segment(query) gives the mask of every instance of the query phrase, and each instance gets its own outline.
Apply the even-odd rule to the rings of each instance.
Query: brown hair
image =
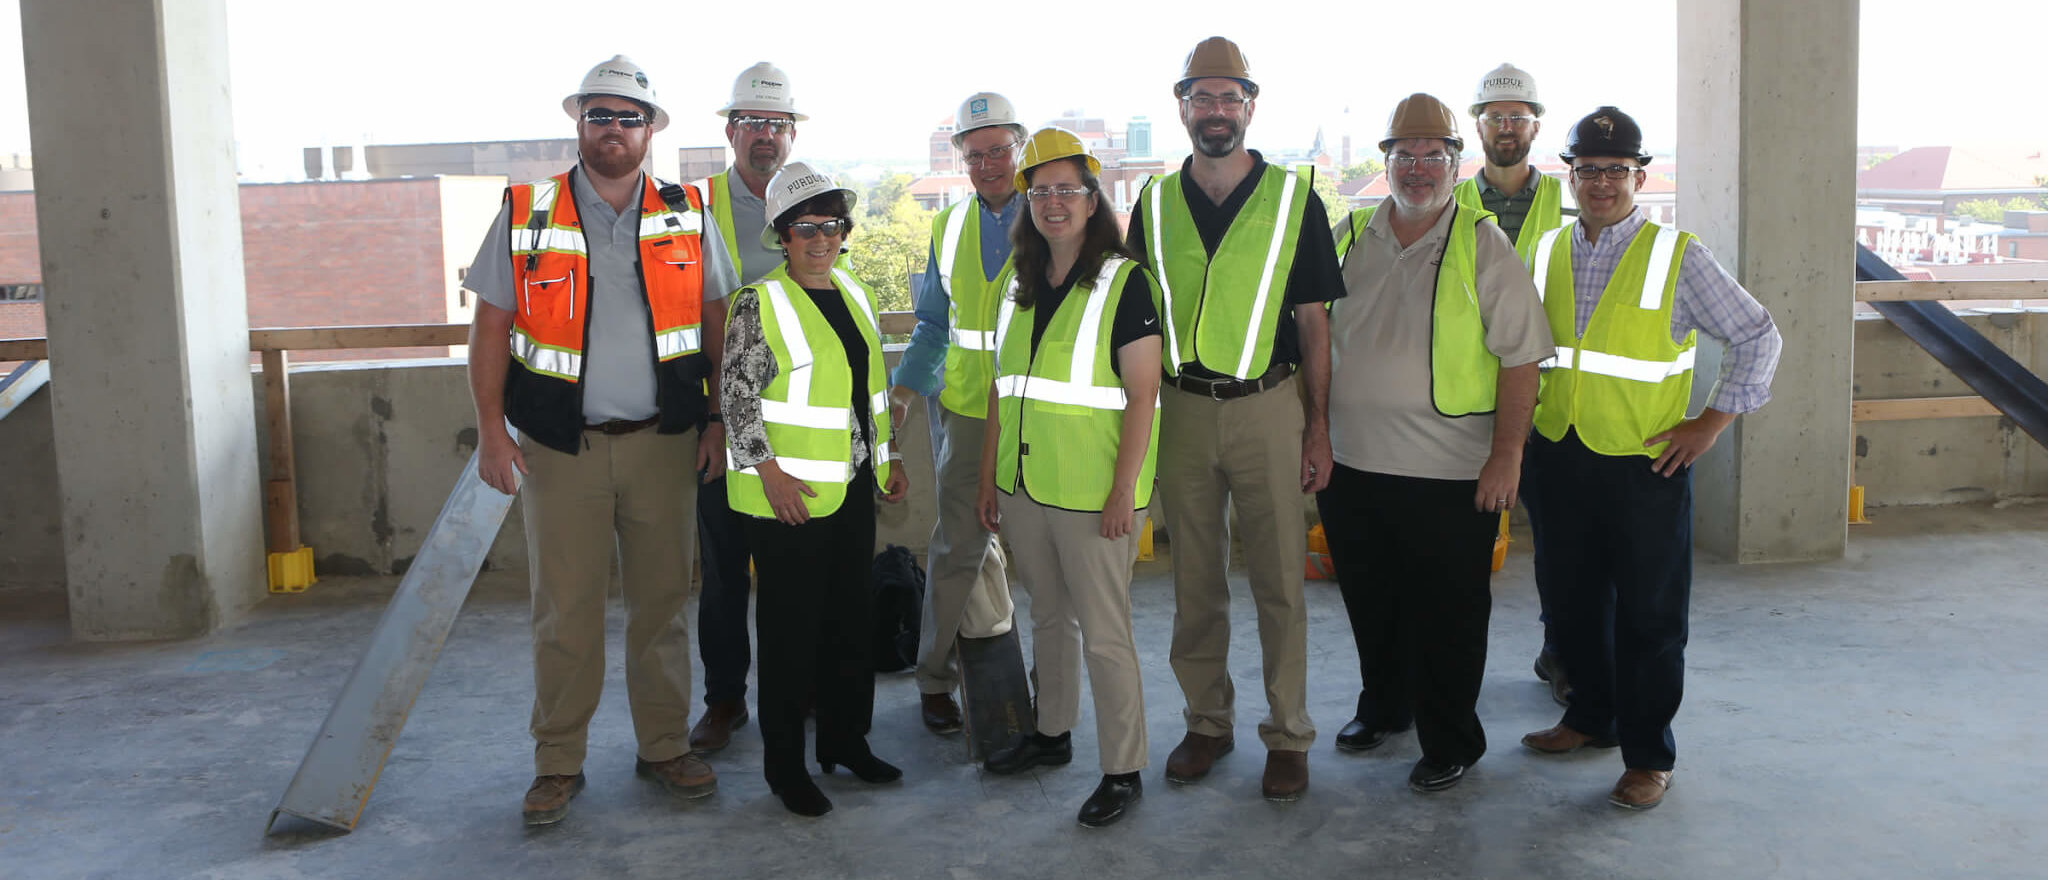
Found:
[[[772,222],[779,240],[787,241],[789,237],[789,227],[800,217],[806,215],[821,215],[835,217],[844,223],[844,235],[849,236],[854,226],[844,192],[835,190],[814,196],[785,211]]]
[[[1112,209],[1096,175],[1090,172],[1085,161],[1079,156],[1069,156],[1054,161],[1072,163],[1078,170],[1083,183],[1090,191],[1094,210],[1086,224],[1075,277],[1085,279],[1097,274],[1106,258],[1113,255],[1129,258]],[[1024,200],[1019,219],[1012,231],[1014,277],[1018,283],[1014,300],[1019,308],[1031,308],[1041,295],[1050,292],[1052,284],[1045,279],[1051,257],[1049,244],[1032,221],[1032,208],[1027,195],[1019,193]],[[1053,163],[1046,163],[1024,171],[1028,183],[1033,172]]]

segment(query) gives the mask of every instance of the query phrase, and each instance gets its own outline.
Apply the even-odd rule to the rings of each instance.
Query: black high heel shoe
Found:
[[[820,766],[823,773],[831,774],[837,766],[845,766],[854,776],[867,783],[878,784],[896,781],[902,777],[902,770],[868,753],[860,756],[842,756],[832,759],[820,758]]]
[[[819,817],[831,812],[833,805],[808,774],[799,774],[791,778],[778,779],[770,783],[770,789],[781,801],[787,810],[795,814],[808,817]]]

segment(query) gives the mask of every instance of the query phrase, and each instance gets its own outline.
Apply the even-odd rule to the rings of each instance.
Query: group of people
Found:
[[[789,155],[799,121],[785,73],[764,61],[742,73],[723,109],[733,167],[689,186],[642,174],[649,138],[669,122],[643,70],[622,55],[595,67],[562,106],[578,123],[580,164],[555,178],[512,186],[464,284],[480,295],[470,348],[483,480],[522,499],[533,594],[535,779],[522,804],[528,824],[559,822],[582,786],[587,730],[603,682],[605,600],[615,546],[627,608],[625,671],[642,775],[685,799],[715,792],[717,775],[703,760],[747,721],[749,559],[753,563],[764,777],[792,813],[822,816],[832,805],[805,767],[805,716],[816,716],[815,760],[874,784],[902,776],[869,748],[874,692],[869,578],[876,504],[903,500],[910,478],[893,441],[919,397],[930,418],[937,506],[916,671],[923,725],[941,735],[962,729],[958,640],[981,608],[1008,607],[1010,559],[1031,597],[1035,729],[983,761],[997,775],[1070,762],[1085,662],[1104,776],[1077,816],[1087,827],[1115,823],[1142,797],[1148,738],[1128,590],[1145,510],[1158,511],[1170,540],[1176,605],[1170,653],[1188,729],[1164,764],[1169,783],[1196,784],[1236,745],[1227,571],[1233,534],[1240,539],[1257,619],[1266,694],[1264,798],[1295,801],[1310,784],[1303,493],[1314,493],[1359,652],[1357,712],[1334,739],[1342,751],[1370,751],[1413,726],[1422,754],[1408,780],[1421,793],[1454,787],[1487,749],[1476,706],[1485,665],[1494,527],[1517,502],[1529,511],[1545,634],[1535,668],[1567,711],[1557,725],[1521,738],[1539,754],[1620,746],[1625,770],[1608,795],[1621,808],[1654,808],[1671,785],[1691,573],[1691,466],[1736,416],[1764,405],[1781,341],[1770,317],[1691,235],[1648,221],[1633,202],[1649,161],[1638,125],[1616,107],[1599,107],[1570,130],[1563,184],[1527,163],[1545,108],[1528,73],[1505,64],[1483,78],[1468,109],[1487,160],[1472,180],[1458,181],[1465,143],[1456,113],[1426,93],[1399,102],[1382,141],[1390,197],[1332,223],[1312,189],[1312,170],[1276,167],[1244,144],[1260,91],[1238,46],[1215,36],[1194,47],[1173,87],[1194,152],[1177,171],[1146,183],[1122,231],[1086,142],[1056,126],[1028,132],[1003,96],[979,92],[960,104],[952,137],[976,193],[934,218],[929,265],[915,291],[916,330],[895,371],[885,370],[875,297],[845,262],[856,193]],[[699,623],[707,709],[690,728],[687,585],[697,547],[703,554]],[[1702,331],[1727,348],[1705,411],[1688,419],[1695,345]]]

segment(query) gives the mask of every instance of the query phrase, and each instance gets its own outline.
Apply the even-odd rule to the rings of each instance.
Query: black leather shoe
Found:
[[[820,757],[821,770],[826,774],[831,774],[837,766],[844,766],[855,776],[864,782],[872,784],[878,784],[896,781],[902,777],[902,770],[876,757],[871,752],[866,754],[849,756],[843,755],[830,758]]]
[[[1034,733],[1022,737],[1016,744],[992,753],[983,764],[985,770],[1001,775],[1011,775],[1036,766],[1064,765],[1072,761],[1072,750],[1070,733],[1052,737]]]
[[[1142,797],[1142,783],[1138,773],[1117,775],[1105,775],[1095,791],[1082,806],[1077,817],[1082,826],[1096,828],[1108,826],[1120,820],[1128,808]]]
[[[1411,772],[1409,779],[1409,786],[1412,790],[1425,793],[1442,791],[1455,786],[1461,781],[1467,769],[1467,765],[1438,763],[1425,757],[1417,763]]]
[[[1335,744],[1338,749],[1346,751],[1366,751],[1374,749],[1385,743],[1391,735],[1405,731],[1411,727],[1413,723],[1397,728],[1371,728],[1355,717],[1344,726],[1335,738]]]
[[[1549,684],[1553,700],[1561,706],[1569,707],[1570,685],[1568,676],[1562,663],[1555,653],[1546,649],[1540,652],[1534,663],[1534,672],[1538,679]]]

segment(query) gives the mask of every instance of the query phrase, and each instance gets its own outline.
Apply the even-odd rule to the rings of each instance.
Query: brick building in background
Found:
[[[250,327],[273,327],[468,322],[474,305],[459,285],[501,200],[506,179],[498,176],[441,176],[424,178],[241,185],[240,189],[245,274]],[[0,193],[0,285],[39,284],[41,280],[33,191]],[[0,338],[44,336],[43,302],[0,301]],[[447,347],[294,353],[295,361],[443,356],[452,352]]]

